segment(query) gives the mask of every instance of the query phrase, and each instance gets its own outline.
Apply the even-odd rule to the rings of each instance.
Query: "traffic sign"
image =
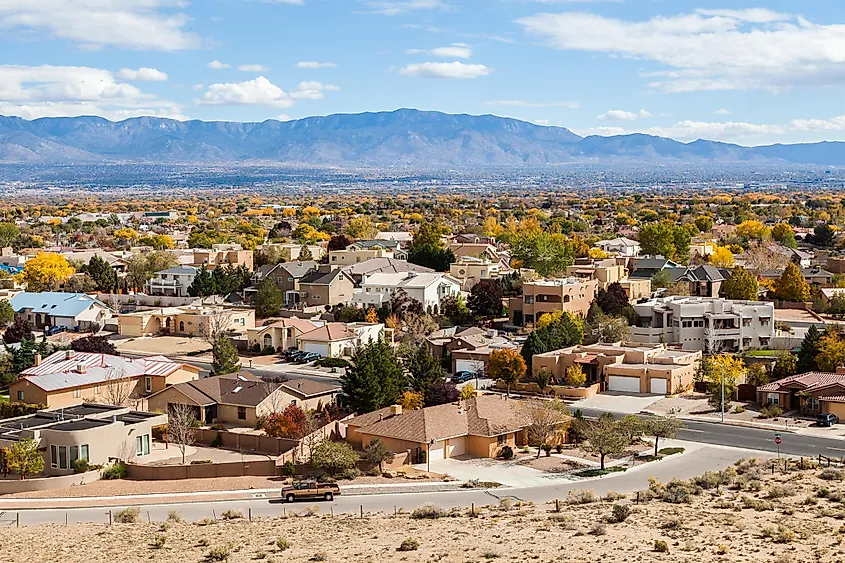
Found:
[[[782,442],[782,440],[778,435],[775,439],[775,443],[778,445],[780,445]]]

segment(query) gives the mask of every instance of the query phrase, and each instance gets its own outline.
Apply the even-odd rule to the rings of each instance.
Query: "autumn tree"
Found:
[[[487,320],[496,318],[501,316],[503,307],[502,300],[502,290],[497,282],[484,280],[479,282],[471,288],[470,295],[467,303],[470,310],[476,317]]]
[[[34,292],[55,291],[74,274],[75,270],[62,255],[48,252],[39,252],[35,257],[25,263],[23,272],[17,276],[18,282],[26,286],[27,291]]]
[[[398,402],[398,404],[402,406],[404,411],[409,411],[422,409],[425,406],[424,401],[424,396],[421,392],[405,391]]]
[[[713,217],[706,215],[701,215],[695,218],[694,223],[700,232],[706,233],[712,230],[713,226]]]
[[[729,268],[733,267],[735,262],[733,254],[729,248],[724,246],[718,246],[708,258],[710,264],[718,268]]]
[[[22,481],[28,475],[35,475],[41,473],[44,469],[44,459],[43,455],[38,448],[38,443],[35,439],[29,438],[23,438],[13,443],[2,451],[8,469],[19,474]]]
[[[349,246],[355,242],[353,238],[347,235],[343,234],[339,234],[337,235],[333,235],[330,240],[327,247],[327,251],[331,252],[332,251],[345,250]]]
[[[835,372],[838,367],[845,366],[845,335],[837,328],[827,328],[819,339],[817,346],[816,362],[819,370],[829,372]]]
[[[356,347],[352,360],[352,364],[341,378],[341,386],[344,397],[344,404],[352,410],[361,413],[367,413],[388,406],[397,402],[407,387],[407,380],[403,367],[391,345],[383,337],[378,340],[366,342]]]
[[[747,241],[752,240],[763,241],[769,238],[771,234],[771,230],[760,221],[752,220],[748,220],[738,224],[735,232],[736,236]]]
[[[300,439],[306,434],[307,424],[307,416],[305,411],[300,407],[294,404],[288,404],[282,412],[273,412],[269,414],[264,418],[263,429],[269,436],[282,438],[295,439]]]
[[[773,239],[788,248],[797,248],[797,242],[793,228],[787,223],[782,222],[773,226],[771,233]]]
[[[550,401],[531,401],[523,405],[524,420],[528,423],[525,428],[529,443],[537,447],[537,459],[544,445],[548,443],[558,431],[565,429],[570,419],[569,411],[565,404],[557,398]]]
[[[746,381],[746,367],[742,359],[729,355],[723,354],[713,356],[702,361],[706,363],[705,370],[709,396],[708,402],[715,408],[721,411],[723,407],[722,400],[723,380],[724,378],[724,411],[728,410],[731,403],[731,398],[736,391],[740,382]]]
[[[354,239],[359,239],[367,240],[372,239],[378,234],[378,230],[372,223],[369,217],[365,215],[350,218],[345,228],[345,233]]]
[[[603,413],[596,422],[578,422],[578,432],[584,441],[578,446],[584,451],[598,455],[600,460],[600,470],[605,471],[605,456],[619,454],[631,445],[630,434],[620,421],[616,420],[611,413]]]
[[[564,377],[564,382],[568,385],[574,387],[581,387],[585,385],[587,377],[580,364],[574,364],[566,369]]]
[[[756,276],[751,273],[740,266],[735,266],[725,283],[725,294],[727,299],[748,300],[756,301],[758,297],[759,288]]]
[[[488,376],[493,379],[505,383],[509,397],[510,390],[513,385],[519,382],[526,372],[526,363],[520,353],[512,349],[502,349],[500,350],[493,350],[489,355],[487,370]]]
[[[810,288],[799,267],[793,263],[789,263],[783,273],[775,282],[774,286],[776,296],[783,301],[798,302],[803,302],[809,300],[810,296]]]

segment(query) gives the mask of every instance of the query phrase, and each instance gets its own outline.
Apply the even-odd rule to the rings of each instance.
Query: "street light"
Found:
[[[724,362],[721,362],[721,370],[722,374],[721,381],[721,422],[724,423],[725,415],[725,367]]]

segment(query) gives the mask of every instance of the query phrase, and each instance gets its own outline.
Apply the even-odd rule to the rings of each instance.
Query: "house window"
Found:
[[[767,404],[770,405],[779,405],[779,400],[780,398],[779,394],[768,394],[767,397]]]
[[[76,398],[80,398],[81,394],[81,393],[80,389],[76,388],[73,391],[73,397]]]
[[[507,435],[501,435],[497,436],[497,445],[501,446],[507,443]]]
[[[74,468],[76,462],[79,458],[79,446],[69,446],[69,468]]]
[[[744,328],[745,327],[747,327],[751,326],[751,320],[753,319],[747,318],[743,318],[742,320]]]
[[[534,302],[534,296],[532,295],[524,295],[524,303],[527,304],[533,304]]]
[[[145,435],[141,435],[136,437],[136,456],[150,455],[150,434]]]
[[[51,455],[50,456],[51,466],[54,470],[58,468],[58,449],[56,445],[50,445],[50,451]]]
[[[17,400],[23,402],[24,400],[24,391],[17,391]]]
[[[68,469],[68,465],[67,448],[66,446],[58,446],[59,460],[59,469]]]
[[[808,404],[808,409],[812,411],[816,411],[819,410],[819,399],[816,397],[810,397],[809,396],[807,406]]]
[[[237,409],[237,418],[240,420],[246,420],[246,407],[240,406]]]
[[[762,326],[769,326],[770,320],[770,318],[768,317],[762,317],[764,318],[760,318],[761,327]]]
[[[80,446],[80,458],[86,461],[89,461],[89,446],[86,444]]]
[[[150,376],[146,376],[145,379],[145,389],[146,393],[151,393],[152,391],[152,379]]]
[[[185,330],[185,326],[184,321],[180,321],[179,326],[179,330],[180,332],[184,332]]]

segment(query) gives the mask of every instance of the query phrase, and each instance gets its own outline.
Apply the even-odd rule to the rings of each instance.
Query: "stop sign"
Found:
[[[779,436],[775,438],[775,443],[778,445],[780,445],[782,442],[781,436],[780,438]]]

